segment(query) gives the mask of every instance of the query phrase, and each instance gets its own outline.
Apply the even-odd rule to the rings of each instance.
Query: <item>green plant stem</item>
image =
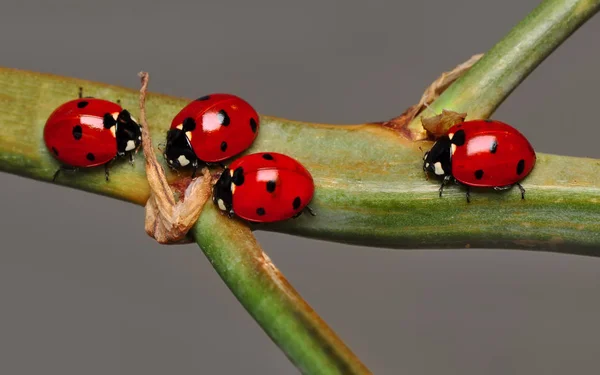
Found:
[[[503,192],[473,190],[471,204],[465,203],[464,190],[456,186],[447,187],[442,198],[438,198],[439,181],[426,180],[421,168],[422,150],[431,146],[430,142],[410,142],[392,130],[376,125],[339,126],[304,123],[261,115],[261,133],[248,153],[262,151],[282,152],[299,160],[311,171],[317,187],[311,206],[318,216],[303,215],[295,220],[253,227],[259,229],[347,243],[408,249],[431,248],[503,248],[552,251],[580,254],[600,255],[600,176],[600,160],[541,154],[533,171],[522,183],[527,190],[526,199],[522,201],[516,189]],[[75,97],[79,86],[84,86],[86,95],[116,100],[120,98],[124,106],[137,114],[138,91],[81,80],[0,68],[0,170],[45,181],[50,181],[58,165],[44,146],[42,133],[46,117],[60,104]],[[144,205],[149,195],[142,159],[132,167],[124,161],[115,163],[111,170],[111,182],[104,182],[103,169],[62,175],[56,183]],[[148,119],[155,148],[164,140],[165,131],[172,117],[188,100],[150,93],[147,98]],[[160,158],[171,182],[178,179]]]
[[[292,362],[305,374],[362,374],[369,373],[368,369],[359,361],[331,330],[302,299],[288,282],[280,274],[266,254],[262,252],[249,228],[235,220],[230,220],[219,212],[213,205],[208,205],[203,211],[200,219],[192,231],[195,238],[217,272],[241,303],[273,340],[277,343]]]
[[[573,33],[600,9],[600,0],[545,0],[517,25],[498,43],[483,56],[472,68],[449,87],[430,107],[436,113],[440,113],[444,109],[468,114],[467,119],[488,118],[507,97],[536,67]],[[423,139],[427,136],[421,125],[419,115],[407,126],[415,139]],[[432,116],[427,110],[423,115]]]

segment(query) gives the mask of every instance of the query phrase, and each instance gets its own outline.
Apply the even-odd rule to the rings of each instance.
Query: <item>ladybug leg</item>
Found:
[[[129,155],[129,161],[132,166],[134,166],[134,155],[132,151]]]
[[[470,203],[470,187],[468,186],[466,186],[466,197],[467,203]]]
[[[524,189],[520,183],[516,183],[516,184],[518,187],[521,193],[522,199],[523,201],[525,198],[525,194],[526,190]]]
[[[193,170],[191,177],[193,179],[194,179],[196,174],[197,168],[198,166],[196,162],[195,162],[192,164]]]
[[[55,182],[61,171],[76,172],[77,170],[77,168],[70,167],[64,166],[60,166],[58,170],[54,173],[53,177],[52,182]]]
[[[311,216],[317,216],[315,212],[308,206],[305,207],[305,208],[293,216],[291,217],[294,219],[295,219],[302,215],[304,211],[304,210],[308,211]]]
[[[447,185],[451,178],[451,176],[445,176],[439,189],[439,196],[441,199],[443,192],[443,188],[444,190],[445,185]]]
[[[60,168],[54,173],[53,177],[52,182],[55,182],[56,179],[60,173],[62,169],[62,167]]]
[[[230,219],[234,217],[234,213],[233,209],[230,209],[228,213],[228,216]]]
[[[105,178],[108,183],[109,180],[109,163],[111,162],[104,164],[105,168]]]
[[[78,92],[78,98],[80,99],[84,98],[83,95],[83,87],[79,87]],[[87,98],[92,98],[94,97],[88,96],[84,97]]]

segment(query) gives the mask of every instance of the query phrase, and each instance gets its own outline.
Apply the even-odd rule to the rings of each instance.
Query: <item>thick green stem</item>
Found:
[[[430,147],[430,142],[410,142],[392,130],[376,125],[335,126],[304,123],[261,115],[261,132],[249,152],[268,151],[285,153],[300,160],[312,172],[316,186],[315,198],[311,204],[318,216],[304,215],[295,220],[255,227],[260,229],[348,243],[409,249],[478,247],[557,251],[569,253],[600,255],[600,160],[541,154],[532,173],[522,184],[527,190],[526,199],[522,201],[518,192],[512,190],[504,192],[473,190],[472,204],[466,204],[463,190],[456,186],[448,186],[442,199],[438,197],[438,181],[426,180],[421,166],[422,150]],[[46,181],[50,180],[58,165],[44,146],[42,133],[45,120],[52,110],[62,103],[75,97],[79,86],[84,86],[87,95],[111,99],[121,98],[123,105],[136,113],[139,92],[93,82],[0,68],[0,170]],[[76,175],[63,174],[56,183],[144,205],[150,195],[143,164],[140,159],[133,168],[125,162],[116,163],[111,170],[111,182],[104,182],[102,167],[94,171],[82,171]],[[164,140],[165,131],[172,117],[188,100],[149,93],[147,100],[148,119],[155,148]],[[170,179],[177,179],[159,157]]]
[[[498,43],[483,56],[471,69],[448,88],[430,107],[436,113],[441,113],[442,108],[468,114],[467,119],[488,118],[518,85],[549,55],[574,32],[600,9],[600,0],[545,0],[515,27]],[[421,125],[419,116],[407,126],[415,139],[423,139],[426,135]],[[427,111],[422,115],[431,116]]]

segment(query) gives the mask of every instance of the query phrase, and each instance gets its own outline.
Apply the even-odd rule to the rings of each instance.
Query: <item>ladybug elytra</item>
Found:
[[[246,155],[236,160],[227,168],[223,172],[213,188],[213,200],[220,210],[226,212],[231,217],[235,215],[249,221],[266,223],[284,220],[299,216],[305,208],[313,215],[314,214],[307,204],[312,200],[314,193],[314,183],[311,175],[306,168],[293,158],[283,154],[271,152],[263,152]]]

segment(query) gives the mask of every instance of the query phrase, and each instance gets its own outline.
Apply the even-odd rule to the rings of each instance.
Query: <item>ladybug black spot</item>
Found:
[[[227,142],[223,141],[220,146],[221,151],[225,152],[227,148],[228,144],[227,146]]]
[[[245,178],[244,177],[244,172],[242,167],[239,167],[235,169],[232,177],[231,180],[236,186],[241,186],[244,182]]]
[[[254,118],[250,118],[250,126],[253,133],[256,133],[257,127],[257,123],[255,119]]]
[[[464,145],[465,141],[465,131],[462,129],[456,132],[452,138],[451,142],[457,146],[461,146]]]
[[[82,137],[82,127],[79,125],[75,125],[72,130],[72,134],[75,140],[80,140]]]
[[[105,129],[110,129],[111,127],[116,125],[116,121],[110,113],[105,113],[103,117],[103,125]]]
[[[490,152],[493,154],[495,154],[497,150],[497,142],[498,141],[494,140],[490,148]]]
[[[260,207],[256,210],[257,215],[261,216],[265,215],[266,212],[264,208]]]
[[[230,119],[226,111],[225,110],[221,110],[217,113],[222,117],[221,121],[221,125],[224,126],[228,126],[230,123]]]
[[[273,156],[270,154],[268,153],[266,153],[262,155],[262,158],[266,160],[273,160]]]
[[[196,122],[195,121],[192,117],[189,117],[183,120],[182,127],[183,131],[186,132],[195,130],[196,126]]]
[[[200,97],[199,98],[195,100],[199,101],[205,101],[210,99],[210,96],[208,95]]]
[[[476,170],[474,174],[476,179],[478,180],[482,179],[483,175],[484,175],[484,171],[482,170]]]
[[[276,182],[273,180],[271,180],[266,183],[266,188],[267,192],[271,193],[275,191],[276,186]]]
[[[57,156],[59,155],[58,150],[54,147],[52,147],[52,152]]]
[[[90,161],[94,161],[95,159],[95,157],[93,153],[88,153],[86,156],[86,158]]]
[[[292,206],[293,204],[293,209],[296,210],[300,207],[301,201],[300,197],[296,197],[293,201]]]
[[[90,103],[87,101],[81,101],[77,103],[77,107],[80,108],[84,108]]]
[[[517,175],[521,175],[523,172],[525,167],[525,163],[524,159],[522,159],[518,162],[516,170],[517,174]]]

